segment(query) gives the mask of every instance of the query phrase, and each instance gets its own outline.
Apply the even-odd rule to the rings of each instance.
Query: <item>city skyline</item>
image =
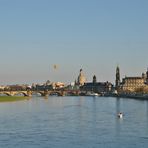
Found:
[[[116,66],[119,65],[120,69],[121,79],[125,76],[141,76],[141,73],[146,72],[148,65],[147,59],[148,51],[148,18],[147,20],[148,11],[147,7],[148,1],[144,0],[141,1],[137,0],[124,1],[112,0],[77,0],[73,1],[65,0],[62,1],[58,0],[53,1],[51,0],[27,0],[23,1],[15,0],[12,1],[8,0],[0,0],[0,18],[1,22],[0,27],[1,27],[0,36],[0,65],[1,69],[0,76],[0,84],[8,84],[25,83],[30,84],[36,82],[42,83],[47,80],[54,81],[61,81],[67,83],[73,82],[77,77],[81,68],[82,68],[85,75],[88,81],[92,81],[93,74],[97,76],[97,81],[109,81],[115,84],[115,78]],[[56,63],[57,68],[53,68]]]

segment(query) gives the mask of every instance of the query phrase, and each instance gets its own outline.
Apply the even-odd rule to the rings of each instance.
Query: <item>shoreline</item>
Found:
[[[26,100],[27,98],[28,97],[20,96],[0,96],[0,103],[5,102],[12,102]]]
[[[140,94],[113,94],[109,96],[111,97],[124,98],[138,99],[141,100],[139,99],[144,100],[148,100],[148,95]]]

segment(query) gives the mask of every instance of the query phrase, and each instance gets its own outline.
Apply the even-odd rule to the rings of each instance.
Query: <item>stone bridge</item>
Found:
[[[27,91],[0,91],[0,93],[1,95],[14,96],[18,95],[31,96],[34,94],[40,94],[42,96],[55,95],[59,96],[72,95],[79,95],[80,93],[80,91],[70,90],[53,90],[45,91],[41,91],[37,90],[39,91],[35,91],[27,90],[29,91],[25,90]]]
[[[1,96],[2,95],[13,96],[19,95],[30,96],[32,95],[32,92],[30,91],[0,91]]]
[[[69,90],[51,90],[47,91],[32,91],[32,94],[40,94],[42,96],[46,96],[55,95],[59,96],[72,95],[79,95],[80,93],[80,91],[76,91],[72,90],[73,91]]]

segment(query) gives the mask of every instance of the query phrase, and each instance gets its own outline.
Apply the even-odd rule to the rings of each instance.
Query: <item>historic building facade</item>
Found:
[[[113,88],[113,85],[109,82],[97,82],[96,76],[94,75],[93,77],[93,81],[91,82],[84,83],[84,85],[80,87],[81,92],[82,91],[89,92],[93,92],[101,94],[104,94],[112,92]]]
[[[123,78],[121,87],[122,89],[122,91],[127,92],[135,92],[140,88],[144,87],[146,85],[145,82],[144,78],[142,77],[126,77],[124,78]]]
[[[141,92],[139,91],[144,92],[145,90],[145,93],[148,89],[148,82],[147,84],[148,80],[148,69],[145,75],[144,72],[141,77],[126,77],[122,79],[121,88],[122,91],[125,92]]]

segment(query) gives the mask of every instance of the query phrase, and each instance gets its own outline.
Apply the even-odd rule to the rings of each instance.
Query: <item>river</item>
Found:
[[[148,100],[140,100],[124,98],[100,97],[72,97],[74,96],[62,97],[51,96],[46,98],[35,96],[28,100],[14,102],[0,103],[0,147],[7,148],[147,148],[148,142]],[[123,119],[116,118],[119,111],[124,113]]]

